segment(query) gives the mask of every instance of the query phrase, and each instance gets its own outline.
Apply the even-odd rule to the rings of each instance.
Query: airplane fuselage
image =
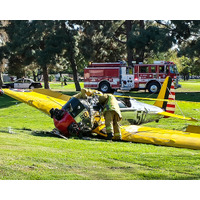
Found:
[[[125,120],[129,122],[129,124],[135,125],[142,124],[154,121],[157,121],[163,117],[157,113],[163,112],[163,109],[160,108],[156,106],[143,103],[137,101],[133,99],[130,100],[131,106],[132,107],[127,107],[123,105],[124,104],[119,102],[119,104],[122,115]]]

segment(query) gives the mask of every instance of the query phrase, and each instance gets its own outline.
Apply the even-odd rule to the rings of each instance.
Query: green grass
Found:
[[[198,78],[197,80],[193,79],[195,80],[185,81],[181,81],[180,83],[182,87],[178,89],[176,89],[180,92],[200,92],[200,81]]]
[[[50,82],[50,88],[54,90],[58,90],[63,91],[67,90],[68,91],[75,91],[75,86],[74,82],[67,82],[67,85],[63,85],[63,87],[60,82]],[[82,82],[80,82],[81,89],[82,88],[84,87],[84,83]]]
[[[200,156],[200,151],[187,149],[124,142],[111,142],[94,138],[90,140],[83,140],[75,138],[71,138],[67,140],[62,139],[51,134],[50,132],[54,127],[52,119],[41,112],[23,103],[21,103],[5,95],[0,97],[0,179],[5,180],[123,180],[191,180],[200,179],[200,168],[199,164]],[[182,111],[186,116],[191,116],[200,119],[200,103],[191,103],[194,101],[199,102],[200,96],[199,92],[187,92],[192,90],[193,86],[193,82],[189,82],[177,91],[176,99],[192,101],[189,103],[177,103],[181,110],[177,109],[176,113],[180,115]],[[161,119],[159,123],[150,123],[145,126],[158,127],[172,129],[183,130],[189,124],[200,125],[200,122],[188,122],[179,120],[169,119]],[[58,84],[52,83],[51,87],[58,91],[62,91],[67,94],[74,94],[75,92],[73,83],[63,87]],[[150,94],[143,92],[132,92],[127,95],[133,96],[146,97]],[[144,101],[150,103],[154,103],[151,101]],[[151,96],[156,98],[156,95]],[[186,90],[187,94],[183,92]]]

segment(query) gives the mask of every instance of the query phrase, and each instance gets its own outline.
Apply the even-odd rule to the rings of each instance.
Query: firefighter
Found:
[[[107,139],[110,140],[113,138],[113,139],[117,140],[121,140],[121,134],[119,122],[122,118],[121,112],[117,101],[115,97],[113,95],[109,94],[104,94],[99,96],[99,103],[103,105],[103,113],[105,120],[106,131],[107,135]]]
[[[81,88],[81,92],[73,96],[79,99],[87,99],[88,96],[92,96],[96,94],[98,94],[99,99],[99,103],[103,106],[103,113],[105,120],[106,131],[107,135],[107,139],[111,140],[113,137],[113,139],[117,140],[121,140],[121,133],[120,129],[119,122],[122,118],[120,109],[118,103],[116,99],[113,95],[109,94],[103,94],[100,92],[96,90],[87,89],[83,88],[82,90]]]

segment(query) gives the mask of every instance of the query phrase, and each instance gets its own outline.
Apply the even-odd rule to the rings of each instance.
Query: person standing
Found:
[[[65,76],[64,79],[64,85],[67,85],[67,80]]]
[[[119,122],[122,118],[121,112],[117,101],[115,97],[113,95],[109,94],[104,94],[99,96],[99,103],[103,105],[103,113],[105,120],[106,131],[108,140],[114,139],[115,140],[121,140],[121,132]]]
[[[63,86],[63,77],[61,76],[60,78],[61,86]]]

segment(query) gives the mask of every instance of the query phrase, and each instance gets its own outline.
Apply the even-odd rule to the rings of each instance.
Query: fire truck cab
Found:
[[[175,88],[182,87],[178,84],[179,76],[178,70],[174,62],[166,61],[154,61],[154,63],[152,64],[134,64],[134,71],[135,89],[146,89],[151,93],[155,93],[159,92],[160,88],[164,81],[167,76],[170,76],[174,82]]]
[[[179,74],[176,66],[173,62],[159,61],[154,61],[154,64],[134,64],[133,67],[129,67],[126,62],[120,61],[122,62],[106,63],[90,63],[84,70],[84,87],[87,88],[97,89],[105,93],[114,90],[143,90],[141,89],[147,90],[151,93],[158,93],[160,89],[162,84],[167,76],[170,76],[173,80],[176,88],[181,87],[178,84],[178,78]]]

